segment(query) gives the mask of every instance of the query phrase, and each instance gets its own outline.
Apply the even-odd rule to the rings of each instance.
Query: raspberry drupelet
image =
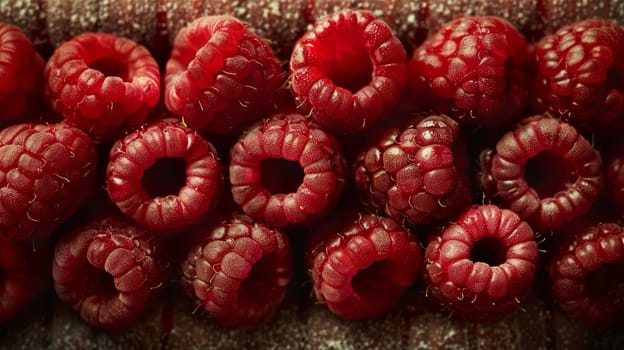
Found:
[[[406,221],[413,224],[424,224],[449,218],[457,214],[471,203],[471,193],[467,176],[467,153],[464,145],[460,140],[460,129],[457,122],[445,115],[431,115],[424,118],[417,117],[408,122],[404,128],[389,128],[373,146],[361,152],[354,162],[354,174],[356,187],[363,203],[380,211],[402,223]]]
[[[531,59],[525,39],[512,25],[502,18],[494,17],[462,17],[447,24],[417,48],[408,64],[410,95],[421,108],[430,108],[437,112],[446,114],[462,122],[491,126],[506,126],[519,119],[529,101],[528,89],[531,82],[530,77]]]
[[[168,264],[162,244],[151,233],[132,224],[119,214],[96,219],[62,237],[56,244],[53,261],[52,272],[56,293],[61,300],[71,305],[80,315],[83,320],[94,327],[108,331],[121,331],[127,329],[141,317],[161,290],[167,277]]]
[[[244,24],[233,16],[203,16],[190,23],[177,34],[171,55],[167,63],[165,77],[165,104],[172,113],[182,117],[189,126],[203,133],[233,135],[254,122],[273,114],[276,97],[285,80],[282,65],[266,41],[255,34]]]
[[[553,34],[544,37],[536,46],[537,71],[535,75],[535,93],[533,102],[539,111],[547,111],[554,115],[559,116],[577,128],[594,130],[614,122],[622,118],[624,111],[624,62],[621,58],[624,54],[624,29],[606,20],[584,20],[562,27]]]
[[[157,63],[146,48],[128,39],[104,33],[83,33],[60,45],[51,56],[45,68],[46,94],[54,110],[63,116],[66,121],[77,126],[97,139],[114,140],[125,132],[143,123],[160,99],[160,71]]]
[[[294,224],[306,223],[316,219],[336,203],[344,187],[347,170],[345,161],[341,154],[341,146],[335,138],[321,129],[316,123],[299,114],[279,114],[257,123],[246,130],[236,144],[231,148],[230,157],[229,173],[233,198],[247,215],[264,220],[270,225],[279,227]]]
[[[483,185],[491,190],[496,186],[495,200],[499,200],[533,226],[538,231],[555,229],[587,212],[600,195],[605,183],[600,153],[571,125],[555,118],[539,115],[522,120],[516,129],[505,134],[496,144],[496,152],[491,159],[491,169],[483,169],[487,175],[481,178],[489,182]]]
[[[422,252],[418,242],[395,221],[390,218],[359,213],[344,213],[339,212],[338,216],[325,221],[316,228],[306,253],[308,266],[313,282],[313,289],[319,301],[325,303],[332,312],[346,319],[368,319],[381,317],[399,302],[400,298],[408,287],[415,283],[420,274],[422,259]]]
[[[622,319],[624,314],[624,257],[624,233],[620,225],[612,223],[601,223],[596,225],[584,225],[571,234],[553,258],[548,266],[549,271],[551,291],[555,301],[566,313],[580,319],[589,325],[595,327],[607,327]]]
[[[43,290],[49,280],[50,259],[50,254],[46,247],[41,246],[34,249],[33,243],[29,242],[20,242],[9,239],[0,235],[0,325],[11,320],[20,312],[31,304]]]
[[[485,321],[505,315],[519,308],[521,303],[533,288],[538,267],[538,252],[532,228],[512,211],[491,205],[471,207],[440,234],[431,239],[425,253],[425,271],[424,278],[428,285],[428,293],[443,305],[447,306],[464,318],[479,321]]]
[[[96,182],[97,155],[96,150],[87,134],[77,128],[61,123],[48,125],[32,124],[17,124],[0,131],[0,235],[14,239],[24,240],[34,238],[42,238],[51,234],[58,226],[75,213],[88,197]]]
[[[38,107],[43,90],[43,71],[45,63],[42,57],[38,54],[30,41],[18,27],[0,23],[0,111],[0,127],[7,123],[23,122],[28,119],[32,119],[28,114],[33,107]]]
[[[291,89],[304,113],[308,113],[325,129],[338,133],[352,133],[373,127],[396,108],[407,80],[406,53],[399,39],[394,36],[389,26],[367,11],[342,10],[318,21],[295,45],[290,61],[291,79]]]
[[[106,174],[108,192],[111,199],[122,212],[141,225],[148,228],[158,234],[169,235],[178,234],[179,230],[196,223],[205,215],[216,207],[223,187],[223,172],[219,157],[215,148],[195,131],[181,125],[174,119],[165,119],[140,128],[129,134],[114,144],[110,152],[110,159]]]
[[[182,285],[189,297],[196,301],[217,323],[227,327],[236,327],[253,326],[268,321],[275,313],[285,295],[286,289],[292,278],[293,268],[293,260],[289,239],[283,232],[260,223],[244,215],[235,215],[206,231],[204,240],[192,248],[182,266]]]

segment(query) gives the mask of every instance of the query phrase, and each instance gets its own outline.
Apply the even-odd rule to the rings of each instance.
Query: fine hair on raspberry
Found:
[[[157,63],[146,48],[126,38],[104,33],[83,33],[60,45],[49,59],[45,69],[46,93],[49,101],[56,112],[62,115],[67,122],[75,125],[86,131],[95,138],[106,140],[114,140],[128,130],[138,126],[146,120],[149,114],[156,106],[160,97],[160,71]]]
[[[516,129],[505,134],[496,144],[496,152],[491,161],[491,169],[487,170],[496,185],[495,199],[499,200],[538,230],[546,230],[555,229],[587,212],[598,198],[605,184],[601,155],[590,143],[569,124],[545,115],[538,115],[522,120]]]
[[[131,223],[120,215],[109,215],[91,221],[60,238],[55,247],[52,270],[55,291],[59,298],[76,310],[84,321],[96,328],[108,331],[122,331],[134,324],[148,309],[149,305],[161,291],[167,276],[168,265],[162,243],[149,232]]]
[[[493,205],[471,207],[453,223],[431,239],[425,253],[425,280],[428,284],[426,293],[464,318],[477,321],[484,321],[500,317],[518,309],[521,303],[533,289],[538,269],[538,251],[534,233],[530,226],[515,213],[507,209],[501,209]]]
[[[285,233],[256,221],[245,215],[234,215],[213,227],[198,229],[205,230],[203,241],[191,248],[186,259],[182,265],[182,285],[188,295],[220,325],[230,327],[254,326],[267,321],[273,316],[285,295],[287,286],[292,279],[293,267],[293,258],[289,239]]]
[[[352,320],[378,318],[385,314],[396,305],[408,287],[415,283],[420,274],[422,252],[418,242],[395,221],[390,218],[360,213],[344,213],[339,210],[336,214],[325,220],[316,227],[306,252],[308,268],[310,269],[315,294],[321,303],[325,303],[332,312],[343,318]]]
[[[222,192],[223,182],[222,166],[216,148],[195,131],[181,125],[174,119],[167,119],[158,121],[134,131],[115,143],[110,152],[110,159],[106,174],[108,194],[111,199],[122,212],[141,225],[148,228],[157,234],[170,235],[179,233],[186,226],[198,223],[204,215],[215,209]]]
[[[336,133],[351,133],[374,127],[397,107],[403,89],[406,84],[406,52],[398,38],[394,36],[389,26],[367,11],[342,10],[320,20],[297,41],[290,59],[291,81],[291,89],[297,99],[300,108],[325,128]]]
[[[296,114],[278,114],[255,124],[246,130],[230,151],[229,175],[233,199],[247,215],[265,220],[269,225],[281,227],[291,224],[302,224],[318,218],[336,203],[345,185],[346,171],[346,163],[341,153],[341,148],[338,141],[304,116]]]
[[[203,133],[233,135],[254,122],[270,115],[275,111],[274,105],[285,79],[282,66],[269,44],[236,18],[228,15],[215,15],[197,18],[179,31],[173,44],[173,49],[166,66],[165,81],[165,103],[170,112],[183,118],[189,126]]]

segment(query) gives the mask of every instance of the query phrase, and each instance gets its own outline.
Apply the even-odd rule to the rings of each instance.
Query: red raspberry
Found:
[[[143,313],[160,291],[166,279],[167,263],[162,255],[160,243],[149,232],[127,222],[119,215],[96,219],[64,236],[57,242],[54,254],[52,272],[56,292],[59,298],[73,307],[87,323],[95,327],[109,331],[118,331],[130,327]]]
[[[282,226],[307,222],[316,219],[336,203],[345,185],[346,164],[341,154],[340,145],[336,139],[325,132],[315,123],[298,114],[278,114],[248,128],[231,150],[229,172],[232,192],[234,200],[248,216],[265,220],[269,225]]]
[[[83,33],[59,46],[47,63],[45,71],[46,85],[46,92],[54,110],[63,115],[66,121],[76,125],[98,139],[113,140],[127,130],[143,123],[157,104],[160,97],[160,72],[157,63],[146,48],[128,39],[103,33]]]
[[[525,40],[519,32],[507,21],[497,17],[463,17],[448,23],[438,32],[418,47],[409,63],[409,74],[410,94],[423,108],[431,108],[440,113],[445,113],[463,122],[480,124],[489,126],[500,125],[507,125],[518,119],[528,103],[529,74],[526,70],[531,61]]]
[[[173,234],[188,225],[197,223],[207,213],[215,208],[222,190],[223,180],[222,168],[216,149],[193,130],[168,120],[162,120],[136,130],[114,144],[111,150],[106,176],[109,196],[121,211],[138,223],[160,234]]]
[[[252,326],[267,321],[274,314],[285,295],[287,285],[291,282],[293,266],[291,247],[287,236],[281,231],[257,222],[246,216],[240,215],[227,220],[206,232],[204,240],[191,249],[182,267],[182,284],[187,294],[206,310],[213,319],[223,326],[231,327]]]
[[[0,111],[0,124],[18,121],[25,119],[30,108],[39,104],[42,92],[44,60],[35,50],[31,42],[17,26],[0,23]]]
[[[490,173],[496,185],[496,197],[507,205],[523,219],[528,221],[535,230],[546,230],[556,228],[587,212],[598,198],[604,186],[604,179],[601,156],[583,136],[577,133],[574,127],[557,119],[544,116],[535,116],[526,119],[514,130],[504,135],[496,145],[496,153],[492,159]]]
[[[250,124],[272,113],[278,89],[283,85],[284,77],[282,66],[269,45],[233,16],[205,16],[197,19],[181,30],[176,37],[170,59],[167,63],[165,77],[165,104],[172,113],[182,116],[189,126],[203,132],[214,134],[236,134]]]
[[[31,303],[40,293],[48,280],[49,272],[49,253],[44,249],[38,248],[34,251],[32,243],[22,244],[4,237],[0,235],[0,325],[10,320]]]
[[[290,62],[292,90],[303,109],[325,128],[340,133],[350,133],[373,127],[397,106],[403,89],[406,83],[406,53],[399,39],[394,36],[389,26],[367,11],[343,10],[319,21],[295,44]]]
[[[595,129],[599,126],[611,123],[622,117],[624,110],[624,62],[620,58],[624,56],[624,29],[610,22],[603,20],[585,20],[563,27],[553,34],[544,37],[536,46],[537,68],[534,102],[539,110],[546,111],[563,118],[576,127]]]
[[[444,115],[434,115],[423,118],[416,118],[410,121],[404,129],[389,128],[373,146],[359,154],[354,163],[355,182],[363,203],[378,208],[399,222],[407,221],[416,224],[422,224],[452,217],[471,203],[471,193],[467,177],[467,159],[466,150],[460,142],[460,131],[457,122]]]
[[[609,223],[583,226],[574,233],[549,264],[551,290],[556,303],[567,313],[578,318],[595,327],[606,327],[623,318],[624,310],[624,258],[624,233],[620,225]]]
[[[520,304],[533,288],[538,267],[538,252],[532,228],[512,211],[491,205],[472,207],[462,214],[459,219],[430,241],[425,254],[426,271],[424,276],[428,286],[428,292],[443,305],[447,305],[455,312],[468,319],[483,321],[507,314],[519,308]]]
[[[397,303],[407,287],[411,286],[419,276],[422,254],[419,244],[392,219],[371,215],[357,214],[338,218],[341,224],[337,226],[330,220],[323,223],[316,231],[322,237],[308,248],[308,266],[312,275],[314,292],[319,300],[327,305],[331,311],[346,319],[363,319],[381,317]]]
[[[75,213],[87,198],[95,183],[97,159],[96,150],[88,136],[78,129],[61,123],[52,125],[20,124],[12,126],[0,131],[0,235],[16,239],[25,239],[45,237],[51,233],[65,220]]]

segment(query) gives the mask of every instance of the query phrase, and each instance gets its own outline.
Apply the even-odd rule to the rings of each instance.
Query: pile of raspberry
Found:
[[[148,49],[130,39],[103,33],[83,33],[57,47],[45,60],[19,28],[0,23],[0,324],[11,321],[50,288],[90,326],[115,333],[136,325],[154,300],[177,289],[191,306],[224,327],[248,327],[272,321],[287,293],[311,286],[313,297],[339,317],[352,320],[377,318],[410,302],[403,297],[410,291],[421,292],[441,311],[466,320],[484,323],[518,311],[539,285],[548,286],[546,295],[565,312],[592,325],[608,327],[624,318],[624,145],[618,137],[624,121],[624,29],[606,20],[586,20],[569,24],[531,44],[511,24],[499,17],[463,17],[450,22],[415,48],[399,41],[388,25],[368,11],[342,10],[320,20],[299,38],[288,57],[277,57],[270,44],[248,25],[229,15],[200,17],[179,31],[169,56],[154,58]],[[302,270],[310,283],[290,285]]]

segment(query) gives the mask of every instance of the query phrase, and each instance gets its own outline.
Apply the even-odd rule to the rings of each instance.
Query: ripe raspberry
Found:
[[[34,251],[31,242],[28,245],[0,236],[0,324],[4,323],[10,320],[31,303],[40,293],[48,280],[49,270],[49,254],[46,248],[38,248]]]
[[[624,310],[624,257],[624,233],[621,226],[611,223],[602,223],[597,225],[582,226],[561,248],[549,265],[551,291],[556,303],[567,313],[597,327],[606,327],[623,318]]]
[[[292,89],[301,107],[326,129],[340,133],[350,133],[373,127],[397,106],[403,89],[406,83],[406,53],[399,39],[394,36],[389,26],[367,11],[344,10],[318,21],[295,45],[290,62],[290,69],[292,73]]]
[[[523,219],[528,221],[535,230],[546,230],[556,228],[587,212],[598,198],[604,186],[604,179],[601,156],[583,136],[577,133],[574,127],[557,119],[544,116],[535,116],[526,119],[514,130],[504,135],[496,145],[496,153],[492,159],[490,173],[496,184],[496,197],[507,205]]]
[[[381,210],[399,222],[407,221],[416,224],[422,224],[452,217],[471,203],[471,193],[467,177],[467,154],[460,142],[460,131],[457,122],[444,115],[434,115],[423,118],[416,118],[410,121],[404,129],[391,128],[387,130],[374,146],[360,153],[354,162],[355,184],[360,193],[362,202]]]
[[[417,48],[408,64],[409,72],[410,95],[424,108],[431,108],[440,113],[445,113],[458,120],[467,123],[475,123],[489,126],[507,125],[518,119],[528,103],[528,87],[530,83],[528,70],[531,60],[525,40],[522,36],[509,22],[497,17],[462,17],[446,24],[443,28]]]
[[[246,216],[239,215],[223,222],[205,233],[205,239],[189,251],[187,258],[182,267],[182,284],[187,294],[206,310],[215,321],[224,326],[231,327],[252,326],[267,321],[275,313],[285,294],[286,288],[292,277],[293,265],[291,247],[287,236],[281,231],[257,222]]]
[[[539,111],[548,111],[556,116],[560,116],[575,127],[594,129],[605,124],[612,123],[622,117],[624,109],[624,62],[620,59],[624,54],[624,29],[610,22],[603,20],[585,20],[563,27],[553,34],[544,37],[536,46],[537,69],[536,78],[536,90],[533,102]]]
[[[520,304],[533,288],[538,267],[538,252],[532,228],[512,211],[491,205],[472,207],[462,214],[457,221],[446,228],[441,234],[430,241],[425,254],[426,271],[424,276],[428,286],[428,292],[443,305],[447,305],[455,312],[468,319],[483,321],[502,316],[519,308]]]
[[[282,66],[269,45],[233,16],[205,16],[197,19],[181,30],[176,37],[170,59],[167,63],[165,77],[165,104],[172,113],[182,116],[189,126],[202,132],[214,134],[236,134],[250,124],[271,114],[278,89],[283,85],[284,77]]]
[[[26,118],[30,108],[39,104],[39,100],[42,96],[44,60],[35,50],[31,42],[17,26],[0,23],[0,111],[0,124],[21,121]]]
[[[282,226],[307,222],[316,219],[337,201],[344,187],[346,174],[346,164],[341,154],[340,145],[337,140],[325,132],[315,123],[298,114],[278,114],[248,128],[230,151],[230,164],[229,169],[232,195],[235,201],[248,216],[265,220],[271,226]]]
[[[0,235],[21,240],[48,236],[65,220],[75,213],[87,198],[95,183],[97,159],[96,150],[88,136],[78,129],[61,123],[52,125],[20,124],[12,126],[0,131]]]
[[[85,33],[77,36],[58,47],[45,67],[46,92],[54,110],[62,115],[67,122],[74,124],[97,138],[112,140],[123,134],[123,132],[144,122],[151,110],[155,108],[160,97],[160,72],[157,63],[146,48],[128,39],[103,33]]]
[[[138,319],[161,290],[166,279],[168,264],[163,254],[161,243],[150,233],[128,222],[120,215],[112,215],[94,220],[62,237],[56,244],[53,261],[52,272],[56,292],[59,298],[73,307],[87,323],[97,328],[109,331],[118,331],[128,328]]]
[[[419,244],[392,219],[371,215],[358,214],[354,217],[348,216],[350,220],[339,218],[341,225],[329,229],[328,225],[335,225],[331,220],[322,224],[316,231],[323,237],[308,248],[308,266],[312,275],[314,292],[319,300],[327,305],[331,311],[346,319],[363,319],[381,317],[397,303],[407,287],[411,286],[419,276],[422,254]]]
[[[136,130],[114,144],[112,149],[106,175],[108,192],[111,199],[122,212],[141,225],[162,234],[173,234],[188,225],[195,224],[207,213],[215,208],[222,190],[223,180],[222,168],[217,152],[213,146],[194,131],[170,120],[162,120]]]

